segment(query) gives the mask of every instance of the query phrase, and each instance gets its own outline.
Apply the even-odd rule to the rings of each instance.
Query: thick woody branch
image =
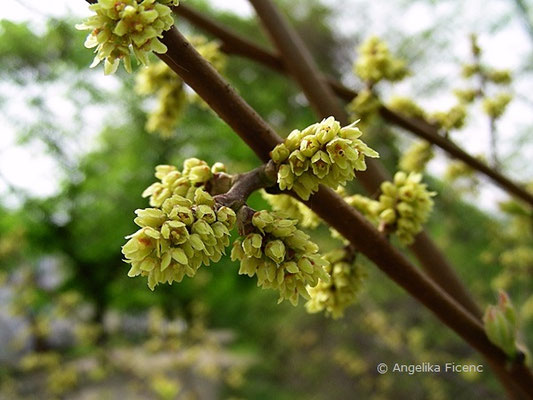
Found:
[[[251,171],[241,174],[236,175],[230,190],[226,193],[218,195],[214,198],[217,203],[231,208],[235,211],[238,211],[246,202],[248,198],[253,192],[262,188],[270,187],[276,184],[277,180],[277,173],[276,168],[273,162],[271,161]]]
[[[385,120],[406,130],[440,148],[450,156],[463,162],[475,170],[485,175],[503,190],[533,206],[533,195],[522,187],[488,165],[467,153],[450,140],[440,135],[436,127],[425,121],[406,117],[389,109],[385,106],[381,106],[379,113]],[[262,48],[250,41],[241,37],[227,28],[182,3],[180,6],[175,8],[175,12],[197,26],[220,39],[222,43],[222,50],[229,54],[234,54],[252,59],[282,73],[289,73],[279,55]],[[333,78],[321,74],[321,80],[327,83],[341,99],[348,102],[357,96],[357,92],[345,86]]]
[[[330,189],[321,188],[319,192],[311,198],[309,204],[321,217],[354,244],[385,273],[439,317],[443,322],[455,331],[476,349],[492,360],[503,365],[508,362],[505,354],[488,340],[480,322],[473,317],[454,300],[389,244],[385,238],[366,220]],[[281,140],[269,126],[237,94],[210,65],[194,49],[175,27],[165,33],[163,41],[170,50],[160,57],[189,85],[245,140],[261,159],[267,162],[269,151]],[[533,383],[529,370],[522,365],[514,363],[511,367],[509,373],[526,388]]]

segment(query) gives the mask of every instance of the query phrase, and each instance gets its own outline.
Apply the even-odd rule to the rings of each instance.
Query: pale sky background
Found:
[[[404,32],[415,34],[427,28],[437,21],[450,20],[450,28],[456,41],[452,49],[452,54],[442,54],[443,63],[436,63],[429,72],[457,76],[457,83],[454,87],[464,87],[466,83],[460,80],[457,60],[467,59],[469,55],[469,43],[467,37],[469,31],[485,31],[483,15],[497,16],[507,10],[515,4],[509,0],[468,0],[459,16],[447,1],[429,7],[425,1],[408,6],[399,16],[397,9],[386,6],[384,2],[367,2],[364,11],[360,7],[360,0],[327,1],[328,4],[346,7],[337,23],[341,32],[361,32],[386,36],[392,22]],[[59,178],[55,162],[37,146],[18,147],[15,143],[15,131],[0,115],[0,123],[3,127],[0,137],[0,175],[14,186],[41,196],[53,194],[57,190]],[[514,18],[495,35],[483,34],[479,38],[484,52],[484,61],[495,67],[515,69],[522,66],[525,55],[530,54],[532,42],[518,18]],[[90,14],[83,0],[56,0],[52,1],[30,0],[3,0],[0,18],[16,21],[30,20],[35,29],[42,29],[48,16],[80,15],[80,19]],[[510,106],[500,125],[500,141],[503,154],[508,153],[508,139],[514,136],[514,132],[533,122],[532,105],[519,99]],[[486,120],[479,114],[470,120],[469,128],[454,135],[454,139],[472,154],[488,153],[488,128]],[[493,185],[488,183],[483,185],[482,195],[476,201],[485,208],[494,209],[498,200],[504,199],[505,195]],[[252,15],[253,11],[246,0],[212,0],[215,6],[243,15]],[[417,100],[429,110],[444,109],[453,104],[453,97],[450,92]],[[415,91],[416,76],[390,90],[384,89],[385,98],[391,93],[409,95]],[[61,95],[61,88],[47,88],[54,93],[54,103],[63,115],[69,115],[67,111],[71,106]],[[533,77],[514,82],[514,90],[525,96],[533,92]],[[18,113],[24,113],[23,94],[13,92],[12,111]],[[446,165],[445,158],[440,154],[430,165],[430,172],[441,174]],[[506,173],[517,179],[532,180],[518,164]],[[533,140],[523,150],[521,157],[525,162],[533,158]],[[362,12],[374,16],[362,28],[358,22]],[[88,134],[86,143],[79,144],[82,149],[90,148],[93,138]],[[102,77],[100,82],[104,85],[113,85],[113,77]],[[88,121],[87,131],[97,132],[98,128],[93,121]],[[6,184],[0,178],[0,194],[6,190]],[[531,94],[528,101],[533,102]]]

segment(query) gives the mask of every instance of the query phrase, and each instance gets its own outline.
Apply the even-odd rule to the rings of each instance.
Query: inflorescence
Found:
[[[145,96],[156,94],[157,98],[157,105],[155,109],[149,112],[148,119],[146,125],[146,130],[151,133],[158,133],[162,138],[166,139],[172,137],[180,119],[188,103],[194,101],[199,101],[197,94],[188,94],[185,89],[185,86],[181,78],[162,61],[151,64],[139,71],[136,78],[136,84],[135,88],[138,93]],[[188,39],[198,52],[220,72],[225,68],[226,59],[220,49],[220,42],[213,40],[209,41],[208,39],[202,36],[193,36]],[[199,105],[206,104],[200,101]]]
[[[428,191],[426,185],[421,183],[422,175],[414,173],[407,174],[401,171],[395,174],[393,182],[384,182],[381,186],[382,193],[376,203],[374,212],[378,217],[380,229],[389,232],[394,232],[402,244],[409,245],[414,241],[414,237],[422,230],[422,225],[426,222],[433,207],[433,202],[432,197],[436,193]]]
[[[214,199],[204,188],[217,169],[224,169],[218,163],[211,168],[203,161],[193,158],[185,161],[183,171],[179,171],[173,166],[163,165],[156,167],[156,177],[162,181],[151,185],[142,195],[150,197],[151,208],[136,210],[137,217],[134,221],[142,229],[127,237],[128,241],[122,249],[126,262],[132,264],[128,276],[148,276],[148,285],[152,290],[160,282],[181,281],[185,275],[192,277],[202,264],[209,265],[210,261],[217,262],[229,244],[230,230],[234,227],[236,220],[236,213],[230,208],[216,204]]]
[[[360,292],[365,275],[360,264],[354,261],[354,256],[344,248],[340,248],[327,253],[324,257],[329,263],[325,270],[332,276],[328,282],[321,281],[314,287],[307,288],[311,299],[306,303],[306,308],[308,312],[313,313],[324,311],[329,315],[336,319],[342,317],[346,308],[357,301],[357,297]]]
[[[359,138],[363,133],[353,124],[341,128],[340,124],[332,116],[302,130],[293,130],[284,142],[275,147],[271,154],[272,159],[278,166],[278,183],[281,190],[292,189],[304,200],[308,200],[311,194],[317,191],[320,184],[324,184],[335,189],[355,177],[355,171],[362,171],[366,169],[365,156],[372,157],[378,157],[378,153],[369,147]]]
[[[117,69],[122,59],[126,71],[131,72],[131,51],[142,65],[148,65],[148,56],[151,52],[160,53],[166,53],[167,47],[158,39],[162,38],[163,32],[171,28],[174,22],[170,6],[178,5],[178,0],[100,0],[88,7],[96,14],[86,19],[84,23],[77,25],[77,29],[90,31],[85,44],[87,48],[95,48],[96,55],[91,67],[98,65],[104,59],[104,74],[113,74]]]
[[[239,260],[241,264],[239,274],[245,274],[251,277],[256,275],[258,279],[258,286],[268,289],[274,289],[279,291],[279,302],[287,299],[294,305],[298,304],[299,296],[309,300],[308,287],[315,287],[320,281],[329,282],[329,276],[324,268],[329,264],[318,252],[318,246],[310,240],[309,236],[296,227],[297,221],[285,218],[281,213],[263,210],[254,213],[251,220],[250,232],[234,242],[231,254],[232,260]]]

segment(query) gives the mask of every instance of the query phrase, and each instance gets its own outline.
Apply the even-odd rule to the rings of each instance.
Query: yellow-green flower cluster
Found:
[[[392,110],[411,118],[426,119],[426,112],[411,99],[407,97],[397,96],[393,96],[389,101],[387,105]]]
[[[306,287],[315,287],[320,280],[328,282],[329,277],[324,268],[328,263],[318,252],[318,246],[310,240],[309,236],[296,227],[297,221],[285,218],[281,213],[263,210],[255,213],[252,218],[252,231],[242,238],[234,242],[231,256],[232,260],[240,260],[241,264],[238,274],[245,274],[251,277],[256,275],[258,279],[258,286],[267,289],[274,289],[280,292],[279,302],[288,299],[293,305],[297,305],[300,296],[309,299]]]
[[[150,197],[150,205],[153,207],[161,207],[164,201],[174,195],[178,195],[186,198],[192,201],[195,197],[197,187],[204,187],[212,179],[214,172],[225,172],[225,166],[220,163],[215,163],[211,168],[205,161],[194,158],[189,158],[184,161],[183,166],[183,170],[179,171],[175,166],[169,165],[161,165],[157,166],[155,176],[161,182],[156,182],[149,186],[142,194],[143,197]]]
[[[399,162],[399,166],[401,170],[409,172],[415,172],[419,173],[425,170],[427,163],[434,157],[434,153],[432,147],[430,143],[426,141],[420,141],[413,144],[402,156]]]
[[[492,69],[490,70],[485,72],[487,79],[496,84],[505,85],[507,85],[511,83],[512,79],[512,75],[510,71],[508,70],[500,70]]]
[[[168,138],[172,136],[178,122],[187,104],[187,98],[181,78],[176,74],[163,62],[159,61],[139,71],[136,80],[136,90],[139,94],[146,95],[157,93],[157,106],[149,115],[146,125],[146,130],[151,133],[158,132],[164,138]]]
[[[285,141],[274,148],[271,154],[272,159],[278,167],[278,183],[281,190],[294,190],[302,199],[307,200],[311,194],[317,191],[320,184],[324,184],[335,189],[355,177],[355,170],[361,171],[366,169],[365,156],[372,157],[378,157],[378,153],[369,147],[358,138],[363,134],[354,124],[341,128],[340,124],[332,116],[302,130],[293,130]]]
[[[432,113],[429,117],[430,121],[435,124],[440,128],[448,131],[456,129],[460,129],[464,126],[467,115],[467,110],[465,104],[460,102],[453,106],[447,111],[439,111]]]
[[[196,101],[199,96],[193,95],[187,96],[182,79],[163,62],[159,62],[151,64],[140,70],[136,78],[136,91],[142,95],[157,94],[157,107],[149,113],[149,117],[146,126],[147,131],[151,133],[157,132],[164,138],[168,138],[172,136],[179,121],[187,105],[188,100]],[[221,71],[225,65],[226,59],[220,50],[220,43],[216,41],[210,41],[206,38],[202,36],[193,36],[188,39],[200,54],[214,66],[217,70]],[[203,101],[198,104],[205,105]]]
[[[351,116],[354,120],[360,119],[362,124],[366,127],[372,120],[372,118],[376,115],[378,111],[381,106],[381,103],[373,91],[369,89],[364,89],[359,91],[357,95],[347,106],[348,111],[350,112]]]
[[[131,72],[131,52],[133,52],[138,61],[144,65],[148,64],[148,56],[149,52],[164,53],[168,50],[160,40],[164,31],[169,30],[174,23],[170,6],[177,5],[179,0],[100,0],[88,7],[96,14],[89,17],[84,23],[77,25],[77,29],[90,31],[84,46],[88,48],[96,48],[96,55],[92,67],[97,65],[105,59],[104,71],[106,75],[116,72],[121,59],[127,72]]]
[[[263,198],[269,203],[273,210],[283,212],[293,219],[296,219],[301,227],[314,229],[320,224],[320,218],[312,210],[303,203],[295,199],[289,195],[280,194],[274,195],[269,194],[264,191],[262,193]]]
[[[336,319],[342,317],[346,308],[355,302],[360,291],[363,280],[365,275],[360,265],[351,260],[345,249],[338,249],[326,254],[324,258],[329,261],[329,266],[325,267],[331,277],[329,282],[320,281],[315,287],[308,287],[310,299],[306,304],[306,308],[308,312],[313,313],[324,311],[329,315]]]
[[[386,182],[382,183],[381,188],[382,193],[379,198],[379,202],[375,205],[375,214],[378,216],[380,227],[395,233],[402,244],[407,245],[412,243],[416,234],[422,230],[422,225],[426,222],[433,207],[433,202],[432,197],[436,193],[428,191],[425,184],[421,183],[422,175],[414,173],[407,174],[401,171],[395,174],[393,182]]]
[[[512,99],[512,96],[508,93],[500,93],[492,97],[488,97],[484,98],[482,103],[482,107],[484,111],[489,117],[493,119],[497,119],[501,117],[506,110],[509,103]]]
[[[458,100],[463,103],[468,104],[473,102],[479,94],[479,91],[475,89],[470,88],[468,89],[456,89],[453,91]]]
[[[362,43],[358,50],[359,55],[354,65],[354,72],[364,81],[370,84],[374,84],[384,79],[391,81],[398,81],[404,78],[408,73],[406,66],[404,61],[392,56],[386,43],[376,36],[372,36]]]
[[[354,194],[349,196],[344,197],[345,202],[358,211],[363,215],[368,218],[372,220],[373,219],[374,209],[376,207],[377,201],[363,195],[358,194]]]
[[[161,282],[180,282],[185,275],[192,277],[202,264],[209,265],[210,261],[218,262],[229,243],[229,236],[236,220],[235,212],[227,207],[216,207],[214,199],[200,187],[194,189],[193,201],[177,194],[173,194],[164,200],[160,207],[136,210],[137,218],[133,221],[142,228],[128,237],[128,242],[121,248],[126,262],[132,265],[128,275],[132,277],[142,275],[148,277],[148,286],[153,290],[156,285]]]

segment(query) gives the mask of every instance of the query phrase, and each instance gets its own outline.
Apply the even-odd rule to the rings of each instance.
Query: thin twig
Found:
[[[217,203],[231,208],[235,211],[238,211],[245,203],[250,195],[257,190],[273,186],[277,183],[277,173],[276,168],[273,162],[269,160],[269,162],[258,167],[248,172],[236,176],[230,189],[226,193],[217,195],[214,199]]]

